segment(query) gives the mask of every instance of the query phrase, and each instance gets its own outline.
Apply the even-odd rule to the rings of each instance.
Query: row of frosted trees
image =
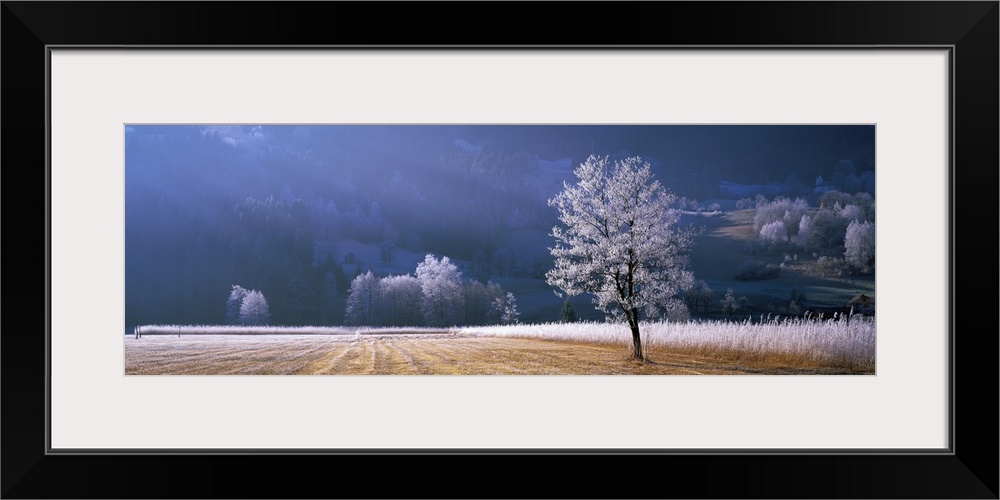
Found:
[[[493,282],[485,284],[472,280],[463,280],[462,274],[447,256],[438,258],[429,253],[416,269],[416,275],[392,275],[379,278],[370,271],[357,276],[351,284],[345,312],[345,323],[355,325],[378,326],[440,326],[516,323],[520,314],[517,308],[515,296]]]
[[[352,281],[347,302],[345,323],[353,325],[380,326],[434,326],[504,324],[517,323],[520,315],[514,295],[493,282],[485,284],[472,280],[462,280],[462,274],[448,257],[437,258],[429,253],[417,267],[416,275],[392,275],[379,278],[370,271],[359,275]],[[227,304],[226,323],[230,325],[268,325],[271,320],[268,302],[261,291],[233,285]]]
[[[774,245],[783,243],[794,244],[807,250],[832,255],[842,255],[846,263],[856,270],[865,273],[873,272],[875,260],[875,200],[869,193],[861,192],[852,196],[832,190],[822,196],[819,209],[810,209],[806,202],[800,198],[793,201],[781,196],[769,202],[762,196],[757,201],[754,223],[762,243]]]

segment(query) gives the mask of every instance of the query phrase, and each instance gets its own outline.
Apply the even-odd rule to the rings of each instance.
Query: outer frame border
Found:
[[[44,282],[18,284],[20,294],[7,297],[8,320],[27,320],[3,337],[2,362],[3,497],[109,497],[314,496],[311,488],[326,486],[303,479],[290,485],[287,474],[305,464],[327,466],[342,460],[377,472],[391,470],[396,480],[365,488],[360,495],[413,497],[424,473],[411,465],[415,454],[432,467],[458,455],[491,455],[502,465],[517,465],[517,481],[496,481],[501,471],[462,457],[447,464],[468,478],[489,485],[488,496],[538,496],[543,492],[565,496],[670,496],[686,485],[685,497],[885,497],[998,498],[997,431],[974,422],[997,422],[996,391],[978,392],[984,383],[997,380],[996,337],[979,333],[997,331],[997,320],[955,315],[958,288],[993,300],[997,289],[956,279],[958,271],[972,269],[971,259],[956,260],[956,220],[996,213],[998,156],[998,2],[993,2],[785,3],[574,4],[573,12],[551,18],[510,5],[488,11],[495,25],[456,26],[432,14],[447,13],[455,5],[380,4],[160,3],[2,2],[4,89],[2,163],[8,174],[7,216],[20,233],[3,248],[4,257],[44,268]],[[638,26],[609,40],[633,48],[865,48],[949,47],[952,83],[951,144],[950,284],[951,424],[949,450],[895,452],[769,450],[765,452],[680,450],[664,453],[614,450],[584,459],[587,452],[551,450],[401,450],[397,451],[341,450],[339,456],[289,451],[164,450],[124,451],[51,450],[48,438],[49,226],[48,57],[52,48],[202,48],[405,47],[413,39],[428,47],[491,48],[510,40],[509,27],[538,32],[556,22],[581,27],[596,20],[627,21]],[[502,45],[506,48],[618,48],[596,33],[579,32],[573,44]],[[588,481],[554,482],[544,460],[555,455],[588,476]],[[438,482],[421,494],[473,496],[467,492],[447,491]],[[995,235],[992,225],[977,229],[977,246]],[[24,187],[45,185],[45,206],[37,211],[38,193]],[[33,336],[19,330],[37,331],[38,315],[45,317],[45,335]],[[44,236],[38,239],[38,222],[17,226],[17,221],[35,221],[44,213]],[[241,476],[254,470],[275,472],[246,482]],[[630,488],[628,476],[639,473],[643,484]],[[551,489],[525,489],[537,479]],[[956,331],[971,332],[969,338],[956,338]],[[416,16],[433,19],[414,26]]]

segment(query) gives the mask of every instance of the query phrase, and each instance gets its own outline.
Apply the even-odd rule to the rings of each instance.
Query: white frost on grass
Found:
[[[696,321],[685,323],[647,322],[640,325],[644,348],[661,348],[710,353],[723,351],[745,353],[760,357],[785,355],[810,360],[824,366],[847,366],[865,370],[874,370],[876,358],[875,321],[869,318],[855,317],[849,322],[829,320],[825,321],[798,319],[770,320],[754,324],[750,322]],[[179,335],[259,336],[282,335],[288,336],[337,335],[358,339],[363,335],[382,334],[445,334],[452,335],[541,339],[631,346],[631,331],[623,324],[603,322],[572,323],[520,324],[455,328],[408,327],[404,328],[356,328],[309,326],[293,327],[263,326],[173,325],[151,325],[139,326],[144,335]]]
[[[272,335],[341,335],[354,333],[356,329],[339,327],[307,326],[257,326],[225,325],[139,325],[140,335]]]
[[[391,334],[454,333],[454,329],[426,327],[357,327],[323,326],[283,326],[219,325],[158,325],[142,325],[138,327],[142,335],[281,335],[348,335]],[[131,331],[126,335],[132,335]]]
[[[759,356],[788,355],[811,360],[823,365],[848,365],[869,369],[875,368],[875,324],[874,320],[857,317],[848,323],[843,321],[823,321],[799,319],[771,320],[754,324],[750,322],[694,321],[683,323],[649,322],[639,325],[644,346],[691,351],[726,351],[746,353]],[[460,332],[464,334],[497,337],[531,338],[579,342],[631,345],[631,333],[627,325],[604,322],[584,322],[572,324],[558,323],[513,325],[463,328]]]

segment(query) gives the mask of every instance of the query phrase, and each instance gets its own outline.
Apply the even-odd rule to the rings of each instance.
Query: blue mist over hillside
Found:
[[[428,253],[451,258],[466,279],[497,283],[518,295],[525,321],[558,321],[561,301],[543,281],[551,265],[549,232],[558,219],[546,202],[573,178],[572,170],[589,155],[641,156],[652,164],[658,180],[677,195],[707,206],[713,200],[724,206],[745,194],[811,196],[818,176],[849,191],[874,191],[875,126],[761,126],[421,125],[143,125],[125,125],[125,323],[221,324],[226,320],[226,300],[233,284],[260,291],[267,297],[273,324],[342,325],[348,287],[356,275],[370,271],[378,275],[411,274]],[[585,320],[602,318],[580,298],[576,309]]]

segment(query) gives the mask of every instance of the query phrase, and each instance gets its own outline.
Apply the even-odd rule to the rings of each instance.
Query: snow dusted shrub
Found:
[[[788,237],[784,222],[780,220],[776,220],[763,226],[760,231],[760,236],[761,240],[771,243],[779,243],[785,241]]]

